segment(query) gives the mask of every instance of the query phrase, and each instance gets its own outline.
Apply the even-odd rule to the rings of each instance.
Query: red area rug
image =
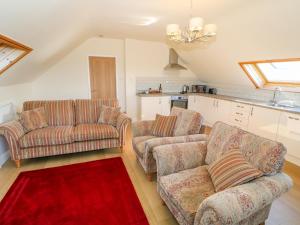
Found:
[[[58,167],[20,173],[16,180],[4,198],[0,203],[0,224],[3,225],[72,225],[147,225],[149,224],[134,189],[125,167],[121,158],[115,158]]]

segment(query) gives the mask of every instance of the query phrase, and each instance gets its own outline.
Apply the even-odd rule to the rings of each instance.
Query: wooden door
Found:
[[[90,56],[89,59],[90,80],[91,90],[91,95],[92,99],[101,98],[116,98],[116,65],[115,58],[113,57],[100,57]]]

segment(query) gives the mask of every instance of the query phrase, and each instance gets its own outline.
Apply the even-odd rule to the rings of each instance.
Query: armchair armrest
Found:
[[[25,133],[23,127],[20,122],[15,120],[15,121],[8,122],[0,125],[0,135],[3,135],[5,138],[8,144],[10,152],[11,158],[14,160],[18,160],[19,158],[19,150],[20,152],[19,140]]]
[[[211,196],[204,200],[200,206],[196,214],[194,225],[209,225],[213,221],[217,224],[238,224],[244,220],[248,219],[252,215],[262,210],[271,205],[274,200],[289,190],[292,186],[292,181],[290,177],[283,173],[279,173],[269,177],[265,176],[248,183],[227,189]]]
[[[119,136],[120,142],[122,146],[125,145],[126,135],[126,131],[127,127],[131,122],[131,118],[126,115],[125,113],[121,113],[117,119],[117,123],[116,127],[119,133]]]
[[[184,170],[194,168],[198,166],[204,165],[205,158],[207,150],[207,141],[201,141],[199,142],[193,142],[173,144],[158,146],[154,148],[154,158],[156,159],[157,167],[157,175],[158,177],[178,172]]]
[[[154,123],[154,120],[147,120],[143,121],[133,122],[132,127],[133,137],[144,136],[152,135],[151,134],[151,130]]]

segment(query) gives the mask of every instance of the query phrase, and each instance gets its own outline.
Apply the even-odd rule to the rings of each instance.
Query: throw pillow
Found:
[[[239,149],[233,149],[223,155],[218,159],[210,165],[208,167],[208,171],[211,176],[211,178],[217,192],[228,188],[246,183],[250,181],[263,175],[261,171],[252,166],[249,162],[246,161]]]
[[[174,132],[174,136],[179,136],[195,134],[199,133],[200,131],[201,126],[202,118],[201,114],[195,111],[176,107],[173,107],[170,115],[176,115],[177,119]]]
[[[117,124],[117,122],[118,116],[119,116],[121,112],[120,111],[120,107],[111,107],[103,105],[102,104],[100,111],[100,117],[99,115],[98,123],[107,124],[114,126],[118,125]]]
[[[165,116],[157,114],[156,117],[155,121],[152,127],[152,135],[162,137],[168,137],[173,136],[174,130],[174,129],[176,122],[177,116]]]
[[[32,110],[24,111],[19,114],[19,120],[22,125],[24,129],[25,133],[27,133],[34,130],[46,127],[48,126],[46,115],[44,107],[40,107]]]

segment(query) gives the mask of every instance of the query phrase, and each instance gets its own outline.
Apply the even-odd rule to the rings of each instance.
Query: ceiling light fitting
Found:
[[[168,24],[166,28],[167,38],[172,41],[182,43],[183,43],[206,42],[216,35],[217,27],[215,24],[206,24],[203,28],[204,22],[203,18],[199,17],[192,17],[192,15],[191,16],[188,27],[186,28],[182,31],[179,26],[178,24]],[[192,0],[191,1],[191,14],[193,8],[193,4]]]

